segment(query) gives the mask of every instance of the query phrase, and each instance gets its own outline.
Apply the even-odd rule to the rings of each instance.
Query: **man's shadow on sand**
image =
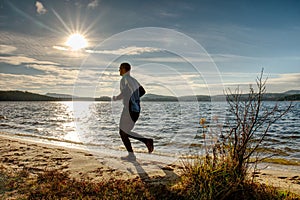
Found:
[[[154,182],[159,181],[157,182],[171,181],[175,180],[179,177],[178,176],[171,167],[165,166],[163,166],[156,164],[165,174],[164,176],[158,176],[150,177],[148,174],[139,162],[135,159],[131,160],[128,160],[126,161],[132,163],[136,170],[140,178],[143,182]],[[129,169],[128,170],[130,173],[134,173]]]

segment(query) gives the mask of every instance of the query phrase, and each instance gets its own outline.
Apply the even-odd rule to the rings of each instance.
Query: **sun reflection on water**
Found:
[[[94,104],[94,102],[87,102],[73,101],[75,102],[71,102],[71,108],[73,112],[73,116],[74,118],[73,122],[72,122],[75,128],[75,132],[70,132],[65,136],[69,138],[73,141],[86,143],[89,142],[88,125],[90,120],[94,120],[93,110]]]
[[[80,139],[79,139],[75,121],[74,120],[74,109],[73,102],[59,102],[63,107],[65,111],[64,115],[69,117],[69,120],[66,120],[66,122],[62,124],[63,130],[66,134],[65,134],[63,139],[66,140],[76,142],[80,142]]]

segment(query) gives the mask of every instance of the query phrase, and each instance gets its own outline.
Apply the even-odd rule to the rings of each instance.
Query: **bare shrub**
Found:
[[[249,164],[255,162],[256,164],[259,160],[259,153],[257,150],[266,138],[271,125],[281,118],[290,110],[292,104],[289,104],[286,108],[282,109],[277,104],[273,107],[269,108],[263,104],[263,98],[266,91],[266,83],[267,79],[263,80],[263,69],[256,82],[257,91],[256,92],[251,84],[246,98],[245,99],[238,87],[233,93],[230,89],[226,92],[227,100],[229,107],[229,112],[231,115],[232,119],[228,121],[228,128],[222,134],[221,139],[221,143],[217,144],[214,148],[218,148],[222,150],[222,153],[226,153],[227,158],[233,163],[235,174],[244,180],[244,178],[249,168]]]
[[[248,94],[243,94],[239,88],[234,91],[226,90],[229,117],[224,127],[220,127],[220,131],[213,130],[206,133],[215,136],[217,133],[218,137],[216,143],[206,148],[206,152],[204,156],[199,156],[195,159],[183,160],[184,167],[181,185],[182,189],[189,199],[281,199],[280,194],[259,184],[252,182],[246,178],[251,164],[255,166],[261,160],[259,148],[267,137],[271,125],[281,118],[290,110],[291,104],[284,108],[280,108],[277,104],[272,107],[265,106],[263,102],[263,98],[266,91],[266,80],[263,80],[263,69],[256,81],[257,91],[250,85]],[[204,120],[200,120],[200,124],[203,128],[206,127]]]

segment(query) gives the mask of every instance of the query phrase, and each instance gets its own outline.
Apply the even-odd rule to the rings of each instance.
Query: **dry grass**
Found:
[[[126,180],[120,180],[112,179],[100,182],[91,182],[87,180],[77,180],[70,178],[68,174],[64,172],[55,171],[46,171],[36,176],[32,176],[26,169],[19,171],[10,171],[0,166],[0,199],[5,199],[9,198],[18,199],[259,199],[300,199],[300,197],[288,192],[281,192],[272,187],[267,186],[247,180],[239,181],[238,176],[232,174],[231,165],[225,162],[217,166],[209,165],[206,159],[195,159],[193,163],[186,163],[183,173],[177,183],[161,184],[153,184],[150,182],[145,182],[140,179]]]
[[[235,165],[228,159],[217,160],[207,156],[205,158],[201,157],[188,161],[184,161],[184,172],[181,177],[181,182],[177,184],[177,189],[180,190],[180,194],[184,195],[186,199],[197,199],[202,200],[211,199],[226,200],[243,199],[247,200],[254,199],[260,200],[293,199],[300,199],[300,197],[288,191],[280,191],[273,187],[258,183],[250,178],[244,178],[244,175],[236,174]]]
[[[13,197],[15,199],[171,199],[183,199],[180,195],[171,190],[170,187],[165,184],[152,184],[148,182],[145,182],[138,178],[131,180],[120,180],[114,179],[98,182],[92,182],[89,180],[77,180],[69,177],[68,173],[55,170],[42,172],[36,176],[32,176],[32,174],[28,173],[26,169],[19,171],[11,171],[0,166],[0,199],[5,199]]]

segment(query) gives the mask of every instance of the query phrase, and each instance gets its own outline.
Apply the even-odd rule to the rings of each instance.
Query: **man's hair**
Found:
[[[124,68],[127,72],[131,70],[131,65],[128,63],[123,63],[119,66],[122,68]]]

